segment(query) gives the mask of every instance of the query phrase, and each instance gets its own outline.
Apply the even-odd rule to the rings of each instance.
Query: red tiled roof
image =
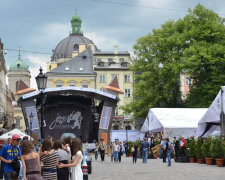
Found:
[[[17,87],[18,91],[29,88],[25,83],[26,82],[24,82],[20,79],[19,83],[18,84],[18,89]]]
[[[27,89],[23,89],[16,92],[16,95],[19,95],[31,92],[35,91],[35,89],[31,88],[25,88]]]
[[[116,75],[114,78],[108,86],[109,86],[120,89],[119,86],[118,79]]]
[[[118,93],[123,94],[124,92],[118,88],[117,88],[110,86],[106,86],[102,88],[107,89],[118,92]]]

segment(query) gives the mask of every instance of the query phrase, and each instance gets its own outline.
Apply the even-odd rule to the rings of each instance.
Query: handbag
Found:
[[[16,157],[14,156],[14,152],[12,147],[11,145],[11,150],[13,153],[13,157],[11,165],[14,171],[16,171],[19,175],[20,169],[20,163],[18,157]]]

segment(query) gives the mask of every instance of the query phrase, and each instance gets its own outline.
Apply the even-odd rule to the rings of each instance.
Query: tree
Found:
[[[216,96],[221,86],[223,86],[225,82],[225,75],[224,71],[225,67],[225,61],[224,57],[225,53],[225,32],[224,19],[217,14],[211,10],[205,9],[202,5],[197,5],[193,11],[189,10],[189,14],[184,18],[183,23],[185,24],[185,28],[182,33],[186,35],[190,42],[190,46],[185,49],[183,59],[183,69],[185,69],[186,73],[190,75],[191,79],[193,79],[193,83],[191,86],[190,92],[185,103],[186,107],[208,107]]]
[[[225,34],[224,19],[220,17],[214,12],[205,8],[199,4],[182,19],[177,20],[176,22],[171,20],[162,25],[160,29],[155,29],[145,37],[139,38],[134,46],[134,52],[136,56],[135,63],[131,68],[134,72],[134,78],[136,83],[134,85],[134,101],[130,104],[123,108],[127,113],[133,112],[135,117],[144,119],[146,116],[149,108],[156,107],[181,107],[182,105],[180,87],[180,74],[185,73],[189,75],[193,79],[193,83],[190,88],[190,92],[185,103],[186,107],[208,107],[209,105],[215,97],[220,87],[225,81],[225,76],[223,72],[225,68],[224,56],[225,48]],[[163,68],[159,69],[159,63],[163,63]]]

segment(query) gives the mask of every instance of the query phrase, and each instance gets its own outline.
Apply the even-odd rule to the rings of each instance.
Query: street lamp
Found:
[[[30,124],[30,128],[29,135],[31,138],[32,132],[32,124],[34,116],[31,111],[31,114],[29,116]]]
[[[127,118],[124,122],[126,131],[126,140],[128,144],[128,123]]]
[[[40,72],[36,78],[35,77],[37,84],[38,90],[40,91],[41,99],[41,138],[43,138],[43,134],[44,134],[43,132],[44,128],[43,130],[44,125],[43,120],[44,122],[43,115],[44,117],[43,106],[44,90],[45,90],[47,81],[47,77],[42,73],[43,69],[42,70],[41,66],[39,70]]]

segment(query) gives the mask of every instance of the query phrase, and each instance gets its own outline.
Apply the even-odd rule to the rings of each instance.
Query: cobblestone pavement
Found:
[[[102,163],[99,158],[97,161],[92,157],[93,161],[92,162],[92,174],[89,174],[89,180],[225,180],[225,167],[218,167],[215,165],[211,165],[209,166],[205,164],[191,163],[175,163],[172,159],[172,166],[170,167],[167,166],[167,163],[162,163],[162,159],[152,159],[148,160],[147,165],[142,163],[141,159],[138,159],[137,164],[132,164],[132,157],[122,157],[122,162],[116,164],[111,162],[110,158],[106,156],[106,160]]]

